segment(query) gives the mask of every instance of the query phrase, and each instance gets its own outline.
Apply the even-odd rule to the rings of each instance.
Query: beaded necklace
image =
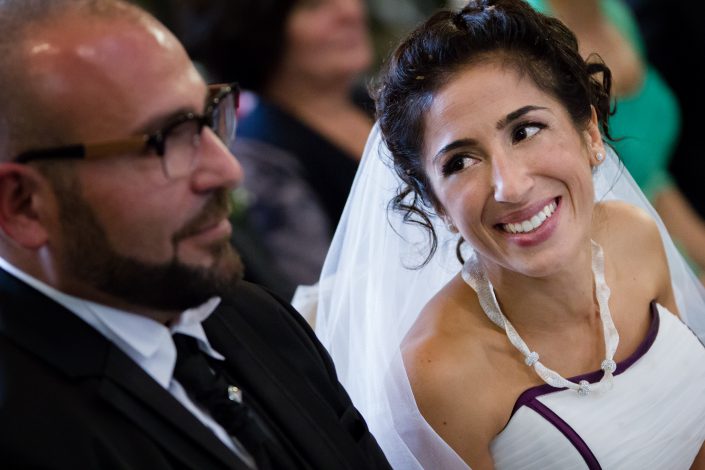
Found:
[[[603,328],[606,356],[601,365],[604,375],[598,383],[592,384],[584,380],[576,383],[566,379],[555,371],[545,366],[540,362],[538,353],[530,349],[500,309],[492,286],[476,255],[469,258],[463,267],[462,274],[464,281],[472,287],[477,293],[482,309],[491,321],[504,330],[511,344],[521,352],[527,366],[532,367],[540,378],[552,387],[561,388],[568,388],[576,391],[580,397],[585,396],[592,392],[598,393],[610,389],[612,385],[613,374],[616,369],[616,364],[613,358],[619,342],[619,335],[614,325],[608,305],[610,290],[605,281],[604,274],[604,256],[601,246],[592,240],[592,267],[600,316]]]

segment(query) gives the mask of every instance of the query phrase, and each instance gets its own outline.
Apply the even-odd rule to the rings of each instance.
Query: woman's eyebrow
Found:
[[[497,122],[496,127],[500,131],[512,122],[520,118],[531,111],[548,109],[549,108],[533,105],[527,105],[508,114]],[[463,147],[469,147],[478,145],[476,139],[458,139],[444,146],[436,153],[432,159],[433,164],[436,160],[444,154],[450,151]]]
[[[527,105],[514,111],[510,113],[504,118],[499,120],[496,125],[497,130],[501,130],[514,121],[518,119],[524,115],[532,111],[537,110],[545,110],[549,108],[544,107],[531,105]]]
[[[476,139],[458,139],[444,146],[436,153],[432,159],[432,165],[444,154],[453,150],[463,147],[469,147],[478,145]]]

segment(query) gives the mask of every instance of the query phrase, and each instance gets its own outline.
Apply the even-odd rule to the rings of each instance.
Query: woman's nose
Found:
[[[518,203],[523,201],[533,186],[534,182],[525,165],[509,158],[505,155],[498,155],[493,157],[492,162],[492,172],[494,196],[497,202]]]

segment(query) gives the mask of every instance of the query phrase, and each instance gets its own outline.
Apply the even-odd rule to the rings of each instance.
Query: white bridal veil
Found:
[[[320,281],[316,329],[318,335],[333,357],[340,380],[363,415],[394,468],[454,469],[467,467],[422,418],[415,403],[401,358],[399,346],[426,302],[462,268],[455,255],[457,236],[450,233],[439,219],[433,221],[439,241],[438,251],[427,265],[420,269],[409,269],[423,261],[428,248],[428,241],[423,230],[416,225],[404,223],[400,214],[388,209],[388,203],[394,197],[401,182],[391,167],[391,157],[381,138],[380,129],[376,125],[369,138],[354,184],[323,269]],[[649,212],[658,223],[667,253],[677,302],[682,318],[701,339],[705,339],[705,291],[676,249],[658,216],[611,149],[605,162],[594,172],[595,201],[617,199],[639,206]]]

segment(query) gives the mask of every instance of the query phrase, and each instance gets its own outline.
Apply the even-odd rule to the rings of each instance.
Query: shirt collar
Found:
[[[63,306],[86,322],[99,332],[131,358],[166,389],[172,377],[176,356],[176,351],[171,335],[177,332],[194,337],[198,342],[202,351],[214,358],[224,360],[223,356],[213,349],[209,342],[201,323],[210,316],[220,303],[220,297],[214,297],[199,306],[186,310],[169,327],[143,315],[118,309],[63,293],[17,268],[0,257],[0,267]]]

